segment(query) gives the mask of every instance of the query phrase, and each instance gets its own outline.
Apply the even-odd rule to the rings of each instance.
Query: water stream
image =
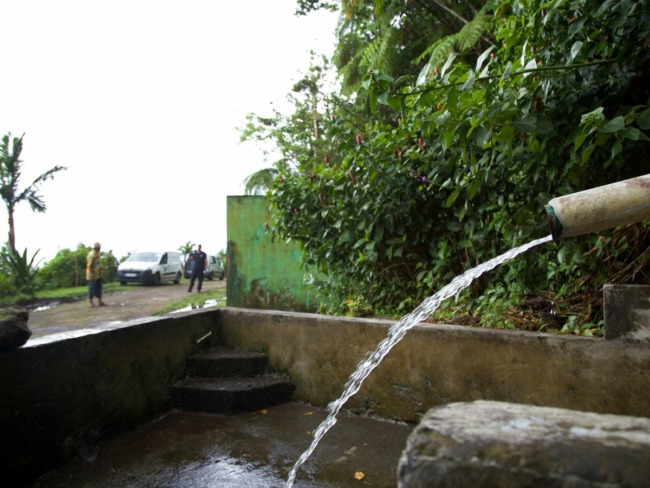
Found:
[[[513,258],[533,247],[552,240],[553,236],[549,235],[508,251],[503,254],[477,266],[454,278],[451,282],[441,289],[437,293],[426,299],[411,313],[403,317],[389,329],[387,337],[381,341],[374,352],[366,359],[360,362],[356,370],[350,377],[346,383],[342,395],[336,400],[328,405],[329,414],[314,432],[312,442],[308,449],[301,455],[294,465],[285,484],[285,488],[291,488],[295,480],[298,470],[306,461],[313,452],[325,434],[336,422],[336,416],[345,403],[360,389],[362,383],[396,344],[403,338],[407,331],[425,319],[441,305],[442,301],[457,294],[469,286],[473,281],[484,273]]]

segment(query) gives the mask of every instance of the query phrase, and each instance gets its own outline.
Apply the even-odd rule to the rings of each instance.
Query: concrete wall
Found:
[[[301,249],[297,242],[287,243],[281,240],[273,241],[271,236],[265,229],[265,224],[271,220],[265,196],[227,196],[228,261],[227,274],[227,306],[263,309],[314,311],[316,306],[313,300],[313,289],[304,284],[305,273],[301,267]]]
[[[170,384],[183,376],[186,357],[200,349],[197,340],[213,332],[200,346],[217,345],[268,352],[271,369],[288,373],[297,387],[294,398],[324,407],[341,395],[344,385],[357,366],[385,338],[392,321],[344,318],[311,314],[229,308],[194,311],[112,327],[54,335],[32,340],[20,349],[0,354],[0,451],[4,480],[36,474],[84,452],[85,447],[160,415],[170,408]],[[416,421],[431,407],[458,401],[492,400],[633,416],[650,417],[650,344],[531,333],[498,331],[441,325],[415,326],[378,366],[344,408],[388,418]]]
[[[215,327],[217,316],[213,313],[152,319],[104,329],[83,330],[47,336],[29,341],[23,348],[0,353],[0,460],[2,475],[0,485],[15,486],[24,477],[28,478],[79,456],[92,456],[92,448],[98,440],[130,429],[168,411],[170,407],[170,384],[183,376],[187,355],[199,350],[196,341]]]
[[[431,407],[448,403],[483,399],[624,415],[650,417],[650,344],[560,335],[492,330],[438,324],[415,326],[385,358],[345,406],[355,412],[416,421]],[[324,406],[341,395],[345,383],[357,366],[385,338],[392,321],[345,318],[270,311],[262,312],[232,308],[222,310],[219,330],[222,342],[230,347],[268,351],[273,369],[289,373],[296,386],[295,398]]]

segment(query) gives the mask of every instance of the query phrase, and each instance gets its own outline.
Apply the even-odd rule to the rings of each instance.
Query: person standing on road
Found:
[[[198,294],[201,292],[204,275],[204,271],[206,270],[207,266],[207,257],[206,253],[202,251],[202,246],[200,243],[198,246],[198,250],[192,252],[191,256],[193,260],[193,264],[188,292],[192,291],[194,285],[195,279],[198,279],[197,290]]]
[[[90,307],[95,307],[94,298],[97,298],[99,306],[106,306],[102,299],[102,271],[101,252],[100,254],[101,246],[97,241],[87,256],[86,271],[86,278],[88,282],[88,294],[90,305]]]

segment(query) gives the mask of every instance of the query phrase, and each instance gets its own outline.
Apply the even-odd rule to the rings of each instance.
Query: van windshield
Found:
[[[150,252],[135,252],[128,257],[127,261],[142,262],[158,262],[161,255],[160,253]]]

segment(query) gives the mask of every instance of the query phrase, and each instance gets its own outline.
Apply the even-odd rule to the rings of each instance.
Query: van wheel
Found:
[[[161,281],[161,278],[159,273],[155,273],[154,278],[153,276],[152,284],[155,286],[159,285]]]
[[[121,280],[120,285],[124,286],[128,284],[127,283],[126,281],[122,281]]]
[[[181,280],[181,274],[179,271],[176,276],[176,279],[174,280],[174,284],[179,284]]]

